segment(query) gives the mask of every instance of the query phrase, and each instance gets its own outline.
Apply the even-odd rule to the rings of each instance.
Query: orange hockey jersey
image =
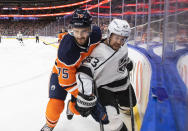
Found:
[[[86,57],[90,55],[93,49],[100,43],[101,37],[102,36],[101,33],[100,28],[96,26],[94,26],[90,35],[88,46],[87,48],[82,47],[77,44],[74,37],[72,35],[68,34],[64,36],[63,40],[62,40],[58,49],[58,55],[53,68],[53,73],[59,74],[58,75],[59,84],[66,90],[66,91],[70,93],[74,96],[77,97],[78,90],[76,86],[76,74],[77,70],[81,64],[81,63]]]

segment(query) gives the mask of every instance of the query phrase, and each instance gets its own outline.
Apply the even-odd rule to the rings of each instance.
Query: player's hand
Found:
[[[106,110],[107,109],[103,106],[97,101],[97,102],[94,108],[92,108],[91,114],[94,119],[98,122],[101,121],[103,125],[104,124],[108,124],[109,123],[108,116]]]
[[[79,112],[81,116],[86,117],[90,115],[91,113],[92,108],[96,105],[97,98],[95,97],[97,96],[91,96],[93,95],[89,96],[85,95],[79,92],[79,94],[78,94],[75,107],[78,112]]]

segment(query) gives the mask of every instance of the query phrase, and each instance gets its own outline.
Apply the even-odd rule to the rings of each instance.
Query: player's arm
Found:
[[[58,63],[57,61],[58,65],[57,63],[58,77],[59,83],[64,89],[68,89],[66,88],[70,87],[76,83],[76,77],[75,79],[76,71],[75,67],[71,66],[69,66],[58,60],[57,59]]]
[[[60,44],[61,38],[61,33],[59,33],[58,36],[58,41]]]
[[[77,99],[75,108],[76,108],[79,113],[83,116],[85,116],[87,117],[90,113],[94,119],[99,122],[100,120],[103,124],[107,124],[109,121],[108,122],[108,117],[106,111],[106,109],[97,101],[97,97],[94,94],[94,88],[96,88],[94,82],[94,68],[96,68],[97,67],[96,62],[99,62],[98,60],[96,61],[96,58],[90,57],[88,57],[85,61],[83,65],[77,70],[76,79],[79,92]]]
[[[93,107],[96,107],[97,100],[95,95],[94,92],[94,91],[96,87],[93,86],[95,86],[94,81],[95,68],[97,68],[100,64],[100,60],[96,57],[94,57],[90,56],[86,58],[83,63],[77,71],[76,78],[78,88],[79,92],[79,94],[77,98],[77,102],[76,104],[78,112],[82,115],[82,112],[85,116],[90,115],[88,114],[93,112],[89,109],[93,109]],[[84,102],[79,102],[82,101]],[[88,99],[85,99],[86,98]],[[85,113],[87,114],[84,114]]]
[[[76,67],[73,65],[67,65],[64,63],[58,60],[56,60],[57,62],[55,63],[57,63],[55,67],[56,67],[57,72],[56,72],[58,75],[59,84],[60,84],[62,88],[63,88],[68,92],[75,96],[76,98],[77,93],[76,95],[74,91],[77,89],[76,84]]]
[[[89,96],[93,94],[93,90],[94,86],[93,88],[94,84],[93,79],[93,74],[91,68],[90,68],[86,66],[81,66],[78,70],[77,74],[76,75],[76,79],[79,92],[85,95],[88,95]]]
[[[79,92],[89,96],[93,94],[94,86],[94,79],[95,69],[100,65],[100,61],[101,61],[99,58],[91,56],[90,56],[86,58],[83,63],[77,71],[76,78],[77,83]]]
[[[77,98],[76,105],[75,107],[80,114],[85,117],[87,117],[91,112],[91,110],[96,104],[97,99],[95,95],[94,96],[93,87],[93,71],[92,67],[91,67],[89,62],[86,62],[87,58],[84,63],[78,69],[76,74],[76,78],[78,90],[79,92]]]
[[[71,93],[71,92],[75,90],[76,89],[71,89],[75,87],[76,83],[76,68],[77,63],[79,60],[79,55],[81,54],[73,54],[70,46],[71,44],[69,39],[71,38],[69,37],[65,37],[63,41],[61,41],[58,51],[58,58],[56,60],[56,64],[55,62],[56,68],[58,75],[59,84],[66,90]]]

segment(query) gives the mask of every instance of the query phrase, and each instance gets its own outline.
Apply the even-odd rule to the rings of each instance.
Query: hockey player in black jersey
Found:
[[[95,48],[92,53],[83,63],[78,70],[76,77],[77,81],[77,85],[79,89],[79,93],[86,97],[86,96],[90,96],[96,94],[93,92],[94,88],[97,88],[98,96],[98,103],[101,103],[103,105],[98,107],[97,104],[92,108],[90,112],[92,116],[96,121],[100,121],[105,124],[104,129],[107,131],[127,131],[127,128],[123,121],[120,119],[119,114],[122,110],[129,115],[130,107],[129,91],[129,87],[131,88],[132,104],[134,107],[136,104],[136,99],[135,94],[129,79],[129,73],[133,67],[133,62],[129,59],[128,54],[127,43],[126,43],[131,31],[130,27],[126,20],[115,19],[108,25],[108,30],[107,39],[101,42],[100,45]],[[77,97],[76,103],[75,107],[80,114],[84,114],[85,109],[89,108],[85,103],[87,103],[87,100],[81,97]],[[68,112],[73,112],[73,108],[69,104]],[[108,120],[104,118],[106,112],[107,112],[109,123],[107,122]],[[71,119],[70,113],[69,114],[69,118]],[[84,101],[82,103],[79,101]]]
[[[37,33],[35,34],[36,42],[37,43],[39,43],[39,34]]]

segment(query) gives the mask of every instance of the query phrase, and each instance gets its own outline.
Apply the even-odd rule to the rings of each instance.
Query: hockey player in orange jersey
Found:
[[[63,28],[62,29],[59,33],[58,36],[58,43],[60,43],[63,38],[66,34],[68,34],[67,30]]]
[[[78,95],[79,97],[78,90],[76,80],[76,72],[81,63],[86,57],[90,55],[93,49],[100,43],[101,37],[101,32],[99,27],[95,26],[91,26],[92,20],[92,18],[88,11],[79,9],[78,9],[73,13],[71,23],[73,27],[73,31],[63,37],[63,39],[60,43],[58,50],[57,58],[54,65],[51,76],[49,86],[49,101],[47,105],[46,112],[46,123],[41,130],[42,131],[52,131],[56,125],[59,119],[61,113],[63,112],[64,108],[64,102],[68,93],[69,93],[73,96],[71,97],[77,98]],[[90,101],[94,103],[96,102],[96,98],[91,96]],[[78,111],[77,114],[79,114]]]

